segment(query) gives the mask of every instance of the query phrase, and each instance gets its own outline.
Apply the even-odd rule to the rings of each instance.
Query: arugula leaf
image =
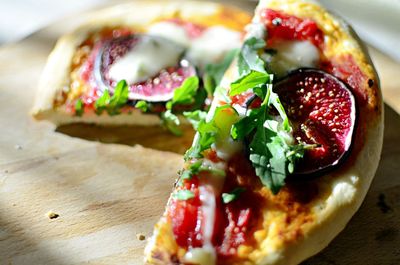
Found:
[[[83,115],[84,111],[84,105],[82,99],[79,98],[76,102],[75,105],[75,115],[81,117]]]
[[[246,75],[231,83],[230,91],[229,95],[232,96],[237,95],[246,91],[249,89],[252,89],[256,87],[264,84],[270,81],[270,75],[266,73],[263,73],[255,71],[251,71]]]
[[[231,135],[232,139],[237,140],[242,140],[248,135],[257,127],[258,121],[260,117],[259,112],[263,110],[264,109],[253,109],[248,112],[248,116],[245,117],[240,120],[232,126],[231,131]]]
[[[169,110],[166,111],[161,113],[160,116],[163,125],[171,132],[175,135],[178,136],[182,136],[183,133],[179,127],[180,123],[180,121],[178,117]]]
[[[174,106],[179,104],[182,105],[188,105],[194,103],[196,94],[199,87],[199,78],[196,76],[192,76],[185,79],[185,80],[180,87],[175,89],[173,97],[171,101],[167,102],[166,107],[170,111]]]
[[[147,111],[149,107],[147,102],[142,100],[138,101],[135,105],[135,108],[140,109],[143,113],[147,112]]]
[[[111,98],[108,90],[105,90],[100,98],[97,99],[94,105],[95,107],[96,114],[98,115],[102,114],[102,113],[107,107],[109,103],[110,99]]]
[[[173,194],[173,197],[179,200],[188,200],[195,197],[193,192],[192,192],[188,190],[179,190]]]
[[[202,158],[203,156],[201,153],[205,150],[209,149],[213,143],[217,140],[218,134],[221,134],[221,129],[223,130],[227,128],[221,128],[226,126],[225,121],[229,120],[230,117],[225,116],[227,115],[231,115],[235,113],[231,106],[225,105],[216,108],[213,116],[210,121],[202,120],[198,123],[197,128],[197,133],[193,142],[192,146],[185,154],[185,160],[188,160],[192,158]],[[229,108],[232,108],[232,113],[225,111]]]
[[[222,199],[225,204],[227,204],[237,199],[240,195],[242,193],[246,190],[244,189],[246,188],[240,187],[235,188],[235,189],[228,193],[222,193]]]
[[[228,52],[220,63],[211,64],[207,64],[205,68],[205,72],[203,76],[203,80],[204,86],[208,94],[208,96],[212,97],[214,93],[215,89],[219,84],[221,81],[224,74],[231,64],[233,60],[238,53],[238,49],[234,49],[229,52]]]
[[[120,114],[120,109],[127,103],[128,99],[129,92],[129,88],[125,80],[120,80],[117,84],[114,91],[114,93],[111,97],[108,90],[105,90],[100,98],[96,100],[95,104],[95,108],[96,114],[100,115],[101,114],[106,110],[109,115],[115,115]]]
[[[264,40],[253,37],[246,40],[243,45],[238,57],[238,65],[239,75],[242,76],[249,74],[252,71],[263,73],[266,73],[263,60],[258,55],[260,49],[264,48],[266,44]]]
[[[203,120],[203,122],[206,118],[207,112],[199,110],[194,110],[196,111],[188,112],[183,112],[184,117],[190,122],[195,130],[199,129],[198,128],[199,123]]]

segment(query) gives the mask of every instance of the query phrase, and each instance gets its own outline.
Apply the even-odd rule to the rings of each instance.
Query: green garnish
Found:
[[[227,204],[237,199],[238,199],[239,195],[245,191],[245,188],[239,187],[236,188],[231,191],[232,192],[226,193],[222,193],[222,199],[225,204]]]
[[[195,103],[195,99],[199,85],[199,78],[196,76],[192,76],[185,79],[185,80],[180,87],[179,87],[174,90],[174,94],[172,99],[166,103],[166,107],[169,111],[170,110],[176,105],[190,105],[194,103]]]
[[[188,190],[179,190],[173,194],[173,197],[179,200],[188,200],[192,198],[194,198],[194,193]]]
[[[291,133],[292,129],[287,116],[277,94],[272,91],[272,75],[268,74],[265,69],[264,63],[258,55],[259,50],[265,47],[266,42],[252,38],[246,41],[239,56],[239,72],[242,76],[231,84],[230,96],[236,95],[244,92],[250,89],[263,101],[259,108],[247,110],[246,116],[232,126],[231,131],[231,137],[235,140],[241,140],[250,137],[251,141],[249,145],[249,158],[261,182],[271,190],[273,194],[277,194],[284,185],[287,175],[293,172],[296,161],[302,158],[304,153],[304,147],[301,145],[293,145],[290,140],[292,139]],[[278,111],[279,117],[274,116],[270,113],[272,108]]]
[[[82,99],[79,98],[76,102],[75,105],[75,115],[80,117],[81,116],[83,115],[84,111],[84,105]]]
[[[172,133],[177,136],[182,136],[183,132],[182,131],[179,127],[180,125],[180,121],[178,117],[174,114],[173,114],[171,110],[167,110],[167,111],[161,113],[160,116],[163,126],[169,130]]]
[[[224,106],[217,107],[214,111],[212,118],[208,121],[205,119],[201,119],[197,124],[197,133],[193,142],[192,146],[185,154],[185,160],[196,158],[202,158],[203,156],[202,152],[210,148],[212,144],[216,142],[221,135],[224,134],[224,130],[226,130],[226,121],[231,119],[231,116],[236,115],[236,111],[229,105],[222,105]]]
[[[184,117],[190,122],[195,130],[197,130],[199,125],[200,121],[205,120],[207,113],[207,112],[199,110],[194,110],[196,111],[188,112],[183,112]]]
[[[96,114],[100,115],[101,114],[105,111],[110,115],[115,115],[120,114],[120,109],[124,106],[125,106],[128,100],[129,90],[128,84],[127,84],[125,80],[120,80],[117,84],[115,88],[114,93],[111,97],[108,90],[104,91],[102,96],[98,99],[96,101],[94,105]]]
[[[149,107],[147,102],[142,100],[138,101],[135,105],[135,108],[139,109],[144,113],[148,111]]]

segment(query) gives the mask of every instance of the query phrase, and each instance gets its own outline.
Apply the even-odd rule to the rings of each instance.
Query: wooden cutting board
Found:
[[[74,125],[55,128],[51,123],[34,121],[28,114],[36,88],[37,82],[47,56],[59,35],[79,23],[80,16],[64,20],[49,27],[16,44],[4,46],[0,50],[0,264],[50,264],[59,265],[82,264],[142,264],[142,254],[145,241],[137,239],[137,233],[149,237],[153,226],[162,212],[178,170],[182,164],[181,154],[190,144],[193,133],[189,129],[184,138],[173,138],[158,128],[123,127],[117,128],[101,128],[93,126]],[[382,160],[375,179],[364,203],[347,227],[324,251],[304,263],[311,265],[345,264],[360,265],[392,265],[400,263],[400,116],[392,108],[385,106],[385,135]],[[373,55],[381,75],[385,97],[388,103],[400,110],[400,85],[399,81],[400,65],[374,50]],[[58,214],[58,218],[52,219],[47,216],[48,211]]]

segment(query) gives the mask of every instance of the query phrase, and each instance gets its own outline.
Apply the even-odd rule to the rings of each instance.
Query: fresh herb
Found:
[[[222,193],[222,199],[225,204],[227,204],[237,199],[240,195],[241,194],[245,191],[245,188],[239,187],[236,188],[231,191],[232,192],[226,193]]]
[[[105,111],[110,115],[115,115],[120,114],[120,109],[124,106],[125,106],[128,100],[129,90],[128,84],[127,84],[125,80],[120,80],[114,89],[114,93],[111,97],[108,90],[105,90],[100,98],[96,100],[95,104],[95,108],[96,114],[100,115],[101,114]]]
[[[198,110],[194,110],[196,111],[188,112],[183,112],[184,117],[190,122],[195,130],[197,130],[200,122],[205,120],[207,113],[204,111]]]
[[[195,197],[194,193],[188,190],[179,190],[173,194],[173,197],[177,199],[178,200],[187,200],[191,199]]]
[[[81,117],[83,115],[84,111],[84,105],[82,99],[79,98],[76,102],[75,105],[75,115]]]
[[[195,137],[191,148],[186,152],[185,157],[185,161],[194,158],[202,158],[203,156],[202,152],[210,148],[213,143],[215,143],[219,136],[223,135],[226,130],[228,130],[228,134],[231,125],[229,121],[236,120],[237,114],[235,110],[229,105],[224,105],[216,108],[213,112],[213,116],[208,120],[200,120],[197,125],[197,133]]]
[[[264,68],[264,63],[258,54],[261,49],[263,49],[266,45],[265,41],[259,38],[251,37],[245,41],[242,47],[238,57],[238,68],[240,77],[250,74],[251,71],[262,73],[266,73],[265,66]]]
[[[287,175],[293,172],[296,162],[304,156],[304,146],[292,144],[292,129],[287,116],[277,94],[272,91],[272,83],[273,77],[266,72],[264,63],[258,54],[260,49],[265,47],[265,41],[252,38],[245,42],[239,55],[239,73],[241,77],[231,84],[230,96],[239,94],[251,89],[253,93],[260,97],[263,102],[259,108],[247,110],[246,116],[233,125],[231,129],[231,137],[235,140],[249,139],[249,158],[261,182],[271,190],[273,194],[277,194],[284,185]],[[274,114],[277,111],[279,115],[278,117]],[[274,108],[275,112],[270,112]]]
[[[189,105],[194,103],[196,94],[199,87],[199,78],[196,76],[192,76],[185,79],[185,80],[180,87],[176,88],[174,92],[172,100],[171,100],[166,103],[166,107],[168,110],[172,110],[172,108],[176,105]]]
[[[231,96],[237,95],[246,91],[249,89],[252,89],[261,86],[266,83],[270,81],[272,79],[270,75],[266,73],[254,71],[250,71],[248,74],[243,76],[231,84],[230,95]]]
[[[135,105],[135,108],[139,109],[144,113],[148,111],[149,107],[147,102],[142,100],[138,101]]]
[[[167,110],[167,111],[161,113],[160,116],[162,123],[165,127],[166,128],[175,135],[178,136],[182,136],[183,134],[182,130],[179,128],[180,124],[180,120],[179,119],[175,114],[173,114],[171,110]]]
[[[212,97],[216,88],[222,80],[223,76],[235,57],[238,53],[238,49],[234,49],[227,53],[223,59],[220,63],[211,64],[207,64],[205,68],[205,72],[203,76],[203,79],[204,87],[207,92],[209,97]]]

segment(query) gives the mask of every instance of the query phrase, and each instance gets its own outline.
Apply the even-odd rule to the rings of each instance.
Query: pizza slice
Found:
[[[32,112],[35,118],[50,120],[58,125],[77,122],[84,123],[94,123],[104,125],[132,124],[137,125],[152,125],[160,123],[160,116],[165,122],[173,124],[179,122],[174,114],[189,110],[202,109],[207,105],[206,99],[212,96],[213,83],[218,76],[206,75],[212,70],[223,68],[229,66],[230,51],[240,47],[242,40],[242,29],[251,20],[249,15],[235,8],[204,2],[194,2],[136,1],[131,3],[106,9],[93,14],[81,27],[61,38],[49,57],[41,78],[34,106]],[[205,75],[207,82],[202,82]]]
[[[351,28],[339,18],[329,13],[315,1],[299,0],[262,0],[257,7],[253,21],[247,28],[247,34],[243,45],[217,89],[209,112],[192,118],[192,122],[197,131],[192,147],[185,153],[185,164],[174,187],[164,214],[155,227],[154,233],[145,250],[145,259],[148,264],[197,264],[202,265],[225,264],[297,264],[320,251],[342,230],[363,201],[377,168],[381,152],[383,133],[383,109],[378,77],[366,51]]]

